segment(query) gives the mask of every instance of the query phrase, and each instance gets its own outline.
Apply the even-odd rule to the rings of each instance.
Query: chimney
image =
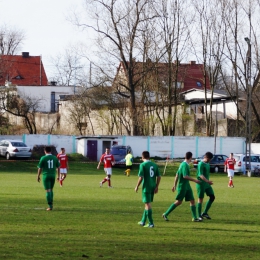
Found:
[[[22,57],[24,58],[28,58],[29,56],[29,52],[22,52]]]
[[[57,82],[55,81],[51,81],[50,84],[52,86],[56,86],[57,84]]]
[[[196,63],[196,61],[190,61],[190,65],[195,65]]]

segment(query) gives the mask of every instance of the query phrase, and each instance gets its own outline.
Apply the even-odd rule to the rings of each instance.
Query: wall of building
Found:
[[[89,116],[84,115],[85,117],[86,128],[82,132],[83,135],[128,135],[127,131],[123,125],[124,124],[131,125],[131,119],[128,111],[126,110],[122,112],[117,109],[113,109],[113,117],[110,111],[106,108],[98,110],[92,110],[89,114]],[[60,111],[59,109],[60,117],[60,129],[66,129],[67,134],[80,134],[78,129],[75,128],[75,124],[71,118],[70,111],[76,111],[73,108],[73,104],[69,101],[60,101]],[[183,125],[182,116],[184,110],[183,106],[179,105],[178,107],[176,123],[176,135],[183,135],[185,131],[185,135],[194,135],[194,124],[193,120],[194,116],[186,114],[186,116],[190,116],[190,120]],[[154,135],[157,136],[163,135],[161,125],[159,121],[155,112],[150,118],[146,116],[142,119],[148,123],[150,128],[154,125]],[[163,118],[163,113],[166,118],[167,113],[168,112],[161,110],[161,118]],[[148,130],[144,130],[144,132],[152,135],[150,129]],[[115,115],[120,115],[120,120],[117,116],[116,123],[114,119]],[[81,114],[81,120],[83,121],[82,116]],[[123,121],[123,123],[120,122]]]
[[[260,143],[252,143],[251,146],[251,153],[254,154],[260,154]]]
[[[37,130],[37,133],[41,134],[52,133],[57,133],[57,132],[60,128],[60,117],[59,113],[41,113],[37,112],[36,114],[35,112],[35,122]],[[23,124],[23,117],[21,117],[15,116],[9,113],[5,116],[9,119],[9,123],[15,126],[21,126],[22,132],[28,131]],[[66,131],[64,131],[65,135]]]
[[[55,94],[55,98],[56,102],[60,101],[59,100],[59,96],[62,95],[67,95],[74,94],[75,90],[74,87],[70,86],[17,86],[17,90],[18,94],[22,97],[28,97],[36,99],[34,100],[39,100],[39,107],[38,111],[43,112],[54,112],[52,111],[51,110],[51,93],[54,92]],[[56,111],[57,109],[57,103],[56,104]]]

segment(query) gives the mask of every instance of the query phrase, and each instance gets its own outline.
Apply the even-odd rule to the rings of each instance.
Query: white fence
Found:
[[[21,140],[25,143],[32,148],[33,148],[34,145],[53,145],[57,148],[58,153],[62,147],[65,148],[67,153],[76,153],[77,151],[77,141],[75,136],[57,135],[30,135],[25,134],[23,135],[0,135],[0,140],[8,139],[17,140]]]
[[[208,151],[214,152],[214,147],[216,147],[216,153],[229,155],[230,152],[237,153],[245,153],[245,138],[239,137],[217,137],[215,142],[215,137],[179,136],[157,136],[153,137],[145,136],[117,136],[117,143],[123,145],[130,145],[133,150],[134,156],[141,156],[142,152],[145,150],[149,151],[152,157],[158,156],[164,158],[183,158],[186,152],[190,150],[193,154],[193,157],[201,156]],[[20,136],[0,135],[0,140],[7,139],[23,140],[28,146],[32,147],[35,145],[55,145],[58,152],[62,146],[65,148],[67,153],[76,153],[78,150],[78,141],[75,136],[55,135],[21,135]],[[260,154],[260,143],[257,148],[252,144],[253,149],[252,154],[258,148]]]
[[[236,153],[245,153],[245,138],[237,137],[217,137],[215,142],[215,137],[179,136],[148,137],[121,136],[123,137],[118,137],[119,140],[118,143],[124,145],[130,145],[134,152],[134,156],[140,156],[143,150],[148,150],[153,158],[155,156],[167,158],[183,158],[186,152],[190,150],[193,154],[193,157],[197,157],[202,155],[209,151],[213,153],[216,145],[216,154],[224,154],[229,155],[231,152]]]

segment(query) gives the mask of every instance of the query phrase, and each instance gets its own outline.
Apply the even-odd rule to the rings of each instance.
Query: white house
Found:
[[[47,86],[17,86],[17,92],[19,96],[24,97],[25,100],[29,97],[39,101],[39,106],[38,111],[41,112],[54,112],[58,111],[59,99],[60,101],[61,96],[75,94],[76,90],[77,92],[77,87],[69,86],[60,86],[51,85]]]
[[[211,90],[207,90],[206,93],[206,97],[208,105],[207,104],[207,109],[209,112],[209,101],[212,96],[212,110],[215,115],[217,114],[217,119],[219,120],[224,118],[237,119],[237,107],[236,105],[230,96],[226,91],[219,90],[215,90],[213,93],[213,98],[212,95]],[[202,118],[202,116],[205,112],[205,91],[201,89],[191,89],[181,93],[181,97],[184,102],[184,103],[189,104],[189,112],[190,114],[192,109],[197,118]],[[243,98],[239,98],[239,102],[243,102]]]

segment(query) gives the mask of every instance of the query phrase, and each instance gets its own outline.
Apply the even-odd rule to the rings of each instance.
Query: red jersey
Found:
[[[234,166],[236,161],[235,160],[234,158],[230,159],[232,158],[227,158],[225,162],[226,167],[227,165],[227,169],[229,169],[234,170]]]
[[[111,154],[106,154],[106,153],[102,155],[100,159],[101,162],[104,162],[104,168],[111,168],[112,166],[112,162],[115,161],[114,156]]]
[[[68,158],[66,154],[59,153],[57,156],[58,159],[60,163],[60,168],[67,168],[67,166]]]

